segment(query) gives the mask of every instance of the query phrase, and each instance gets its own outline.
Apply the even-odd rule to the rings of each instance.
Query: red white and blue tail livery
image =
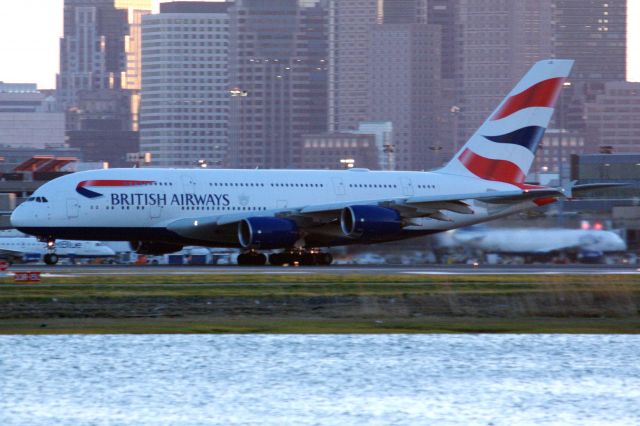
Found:
[[[518,185],[523,184],[535,157],[536,151],[554,112],[554,106],[573,65],[572,60],[547,60],[535,64],[457,154],[441,172],[473,176],[486,180],[502,182]]]
[[[429,172],[401,172],[355,169],[335,171],[309,170],[155,169],[151,168],[98,170],[75,173],[55,179],[42,186],[12,213],[11,223],[22,231],[53,243],[57,239],[128,240],[139,253],[158,254],[179,251],[183,245],[241,248],[238,263],[260,265],[269,262],[276,265],[294,262],[305,264],[330,264],[332,255],[319,249],[340,245],[365,244],[405,239],[484,222],[549,203],[566,196],[573,196],[585,187],[561,188],[533,187],[524,183],[538,146],[552,115],[554,105],[573,62],[569,60],[546,60],[535,64],[465,145],[444,168]]]

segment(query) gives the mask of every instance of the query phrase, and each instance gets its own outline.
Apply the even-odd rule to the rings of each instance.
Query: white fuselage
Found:
[[[62,257],[107,257],[116,255],[114,251],[100,242],[93,241],[58,240],[56,243],[56,253]],[[39,241],[34,237],[8,237],[4,238],[0,238],[0,253],[15,253],[23,255],[35,255],[42,256],[48,253],[48,248],[46,242]]]
[[[348,202],[351,206],[375,200],[454,194],[484,193],[490,191],[511,191],[519,189],[510,184],[434,172],[386,172],[362,170],[334,171],[272,170],[148,169],[110,169],[75,173],[55,179],[40,187],[27,202],[20,205],[11,216],[13,225],[27,233],[46,238],[78,238],[108,240],[153,240],[176,241],[180,239],[166,228],[176,220],[223,217],[272,216],[300,208]],[[536,206],[534,202],[529,201],[489,208],[484,203],[469,201],[473,214],[447,213],[446,220],[425,217],[412,220],[403,230],[402,234],[389,239],[401,239],[455,228],[489,220]],[[358,243],[337,237],[340,228],[333,223],[310,233],[307,237],[316,247]],[[179,243],[212,246],[238,246],[226,236],[220,240],[192,238]],[[108,184],[117,181],[117,187]]]
[[[453,239],[462,245],[479,249],[486,252],[507,253],[546,253],[564,250],[576,250],[600,252],[618,252],[626,250],[626,244],[616,232],[600,230],[556,229],[487,229],[477,230],[453,230]]]

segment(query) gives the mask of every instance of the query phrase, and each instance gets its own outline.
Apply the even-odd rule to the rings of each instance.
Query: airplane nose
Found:
[[[26,211],[27,209],[23,206],[19,206],[11,213],[10,220],[11,224],[14,228],[18,228],[23,227],[28,225],[28,221],[29,217]]]

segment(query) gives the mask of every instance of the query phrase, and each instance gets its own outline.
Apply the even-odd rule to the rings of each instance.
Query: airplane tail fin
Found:
[[[472,176],[487,180],[516,184],[522,184],[533,162],[537,148],[549,123],[565,80],[568,76],[573,65],[573,60],[550,59],[537,62],[532,67],[447,165],[437,171],[444,173]]]

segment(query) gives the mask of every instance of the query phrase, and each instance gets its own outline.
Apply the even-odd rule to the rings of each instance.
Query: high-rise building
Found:
[[[640,83],[620,81],[605,82],[604,91],[585,102],[585,115],[587,135],[587,142],[590,154],[602,151],[618,153],[636,153],[640,151],[640,96]]]
[[[77,103],[81,92],[97,90],[129,90],[130,105],[120,113],[131,116],[127,120],[132,130],[137,130],[138,121],[141,59],[140,52],[140,24],[142,16],[151,12],[152,0],[64,0],[64,35],[60,42],[60,70],[57,80],[57,98],[63,109],[69,114],[83,114]],[[76,117],[68,117],[67,130],[79,130],[72,126],[80,120]]]
[[[382,0],[382,15],[379,21],[386,24],[412,24],[422,22],[426,22],[427,18],[427,4],[428,0]]]
[[[369,59],[369,49],[372,26],[377,23],[381,23],[383,13],[380,9],[381,4],[379,0],[331,0],[329,4],[329,87],[328,91],[329,101],[329,131],[356,129],[360,122],[369,120],[368,97],[369,88],[367,74]]]
[[[457,26],[457,8],[459,0],[427,0],[427,23],[440,26],[441,34],[441,77],[444,79],[453,79],[456,74],[456,60],[459,54],[459,50],[456,44],[456,38],[459,33]]]
[[[359,123],[370,119],[368,90],[369,84],[367,71],[370,60],[370,44],[372,31],[375,24],[410,24],[427,22],[427,0],[329,0],[329,131],[357,129]]]
[[[122,88],[130,91],[131,128],[135,131],[139,130],[140,91],[141,87],[142,53],[142,31],[141,27],[142,21],[142,17],[152,13],[152,0],[115,0],[115,7],[118,9],[123,9],[127,11],[128,21],[128,34],[125,38],[126,70],[122,82]]]
[[[533,63],[551,55],[551,0],[458,0],[458,19],[460,59],[457,87],[457,111],[455,120],[458,136],[456,145],[460,146],[489,115]]]
[[[229,100],[228,60],[229,40],[229,3],[213,2],[176,2],[161,4],[160,13],[144,16],[142,20],[143,44],[142,97],[140,126],[141,150],[152,154],[152,166],[192,167],[202,160],[212,167],[220,167],[226,158],[228,135],[227,131]]]
[[[237,0],[230,9],[230,72],[231,102],[230,107],[229,162],[231,166],[245,168],[282,168],[299,166],[302,135],[326,132],[327,120],[327,52],[326,25],[327,9],[325,0]]]
[[[555,126],[582,132],[586,132],[585,111],[585,102],[593,100],[596,95],[603,92],[605,81],[624,81],[626,76],[626,38],[627,34],[626,19],[626,0],[609,0],[605,1],[587,0],[552,0],[553,26],[552,39],[554,56],[560,58],[570,58],[576,61],[570,76],[568,90],[564,90],[559,106],[559,110],[554,119]]]
[[[419,170],[439,165],[438,153],[442,148],[436,134],[436,103],[439,99],[441,62],[440,57],[440,27],[426,24],[381,24],[373,26],[370,41],[370,51],[368,100],[370,120],[393,122],[395,165],[398,170]]]
[[[555,57],[575,59],[575,64],[570,77],[571,82],[616,81],[623,81],[626,77],[626,28],[627,0],[552,0],[553,38],[553,48]]]
[[[126,70],[125,39],[128,31],[127,10],[115,9],[114,0],[64,0],[64,35],[60,42],[60,72],[58,76],[57,87],[58,98],[66,110],[76,105],[77,95],[80,90],[107,89],[120,89],[122,74]]]

